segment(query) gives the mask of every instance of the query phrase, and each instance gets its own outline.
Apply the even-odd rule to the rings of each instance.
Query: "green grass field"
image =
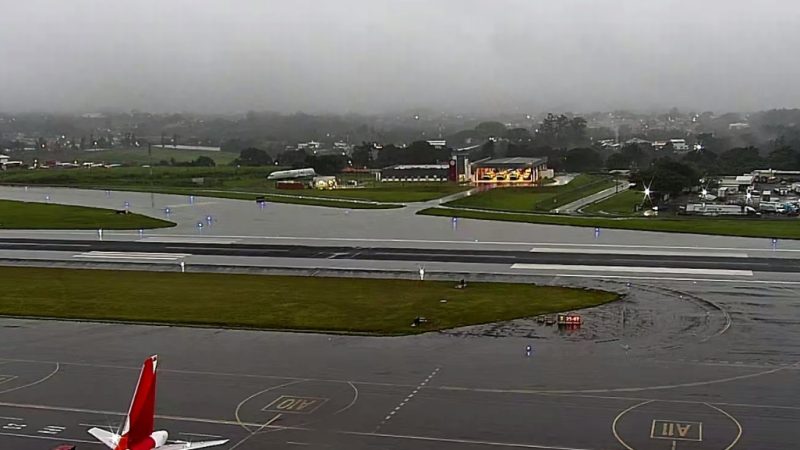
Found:
[[[0,229],[135,229],[161,228],[174,226],[174,223],[137,214],[117,214],[112,210],[77,206],[73,206],[0,200]]]
[[[424,215],[440,216],[502,221],[603,228],[700,234],[771,238],[800,239],[800,219],[794,218],[789,219],[717,218],[693,217],[653,218],[616,218],[604,217],[509,213],[452,209],[446,208],[428,208],[417,213]]]
[[[41,150],[34,150],[14,153],[12,159],[20,159],[29,164],[35,159],[42,163],[49,161],[67,161],[126,164],[140,165],[145,164],[157,164],[161,161],[169,161],[173,159],[177,162],[186,162],[195,160],[198,156],[207,156],[214,160],[217,165],[228,165],[239,155],[232,152],[224,152],[189,150],[152,148],[152,159],[146,147],[140,148],[116,148],[98,151],[68,150],[61,151]]]
[[[197,325],[371,333],[392,335],[415,333],[572,310],[603,304],[618,299],[616,294],[602,291],[503,283],[471,283],[466,289],[454,289],[455,282],[309,277],[265,276],[224,274],[146,272],[2,267],[0,276],[15,283],[5,283],[0,301],[0,315],[145,322],[179,323]],[[410,327],[412,320],[418,316],[427,317],[430,322],[418,328]]]
[[[496,188],[474,195],[449,202],[447,206],[508,211],[532,212],[536,211],[546,212],[600,191],[614,186],[614,182],[608,177],[584,174],[577,177],[566,185],[533,187]]]
[[[328,190],[283,190],[275,188],[275,183],[266,179],[267,175],[277,169],[272,167],[244,167],[238,168],[224,166],[211,168],[193,167],[155,167],[151,168],[131,167],[115,168],[26,170],[0,172],[0,184],[67,186],[98,189],[108,189],[201,195],[252,200],[255,196],[266,195],[270,201],[345,208],[386,208],[399,207],[398,203],[426,201],[438,198],[467,189],[470,186],[447,183],[390,183],[366,182],[363,187]],[[383,205],[356,203],[350,200],[387,203]]]
[[[635,206],[641,205],[643,198],[643,192],[635,190],[626,190],[604,200],[589,205],[583,209],[583,213],[596,214],[605,214],[617,216],[623,216],[642,215],[634,211]]]

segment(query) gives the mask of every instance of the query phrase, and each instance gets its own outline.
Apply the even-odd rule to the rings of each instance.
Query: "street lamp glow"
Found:
[[[708,192],[706,188],[702,189],[702,195],[703,197],[707,196]]]
[[[645,198],[646,197],[650,197],[651,191],[649,187],[646,187],[644,191]]]

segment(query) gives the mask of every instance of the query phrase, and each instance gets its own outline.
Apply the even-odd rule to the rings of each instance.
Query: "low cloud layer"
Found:
[[[0,111],[91,111],[105,108],[222,113],[256,110],[323,112],[380,112],[418,108],[474,112],[566,110],[583,111],[623,108],[644,109],[677,107],[720,111],[800,106],[800,64],[795,55],[800,45],[800,8],[791,0],[764,0],[757,2],[709,0],[341,0],[235,0],[104,1],[98,0],[0,0]]]

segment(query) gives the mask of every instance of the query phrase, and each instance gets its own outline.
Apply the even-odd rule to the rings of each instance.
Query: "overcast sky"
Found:
[[[323,112],[382,112],[418,108],[470,112],[635,109],[679,107],[718,111],[800,106],[800,6],[793,0],[221,0],[0,0],[0,110],[89,111],[110,108],[119,110],[229,112],[256,110]]]

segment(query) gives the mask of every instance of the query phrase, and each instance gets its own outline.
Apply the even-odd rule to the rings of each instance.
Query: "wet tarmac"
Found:
[[[532,318],[406,337],[385,338],[7,319],[0,320],[0,338],[5,345],[0,358],[0,448],[39,449],[64,441],[94,448],[85,432],[89,425],[118,425],[137,375],[138,364],[150,353],[159,353],[161,361],[157,426],[168,429],[174,437],[224,436],[233,440],[225,449],[303,448],[434,448],[653,449],[794,448],[800,437],[796,424],[800,418],[800,331],[800,308],[796,288],[724,284],[709,282],[627,282],[539,277],[530,281],[612,289],[626,294],[621,302],[581,311],[586,324],[575,331],[541,324]],[[295,404],[308,404],[307,410],[293,410]]]

